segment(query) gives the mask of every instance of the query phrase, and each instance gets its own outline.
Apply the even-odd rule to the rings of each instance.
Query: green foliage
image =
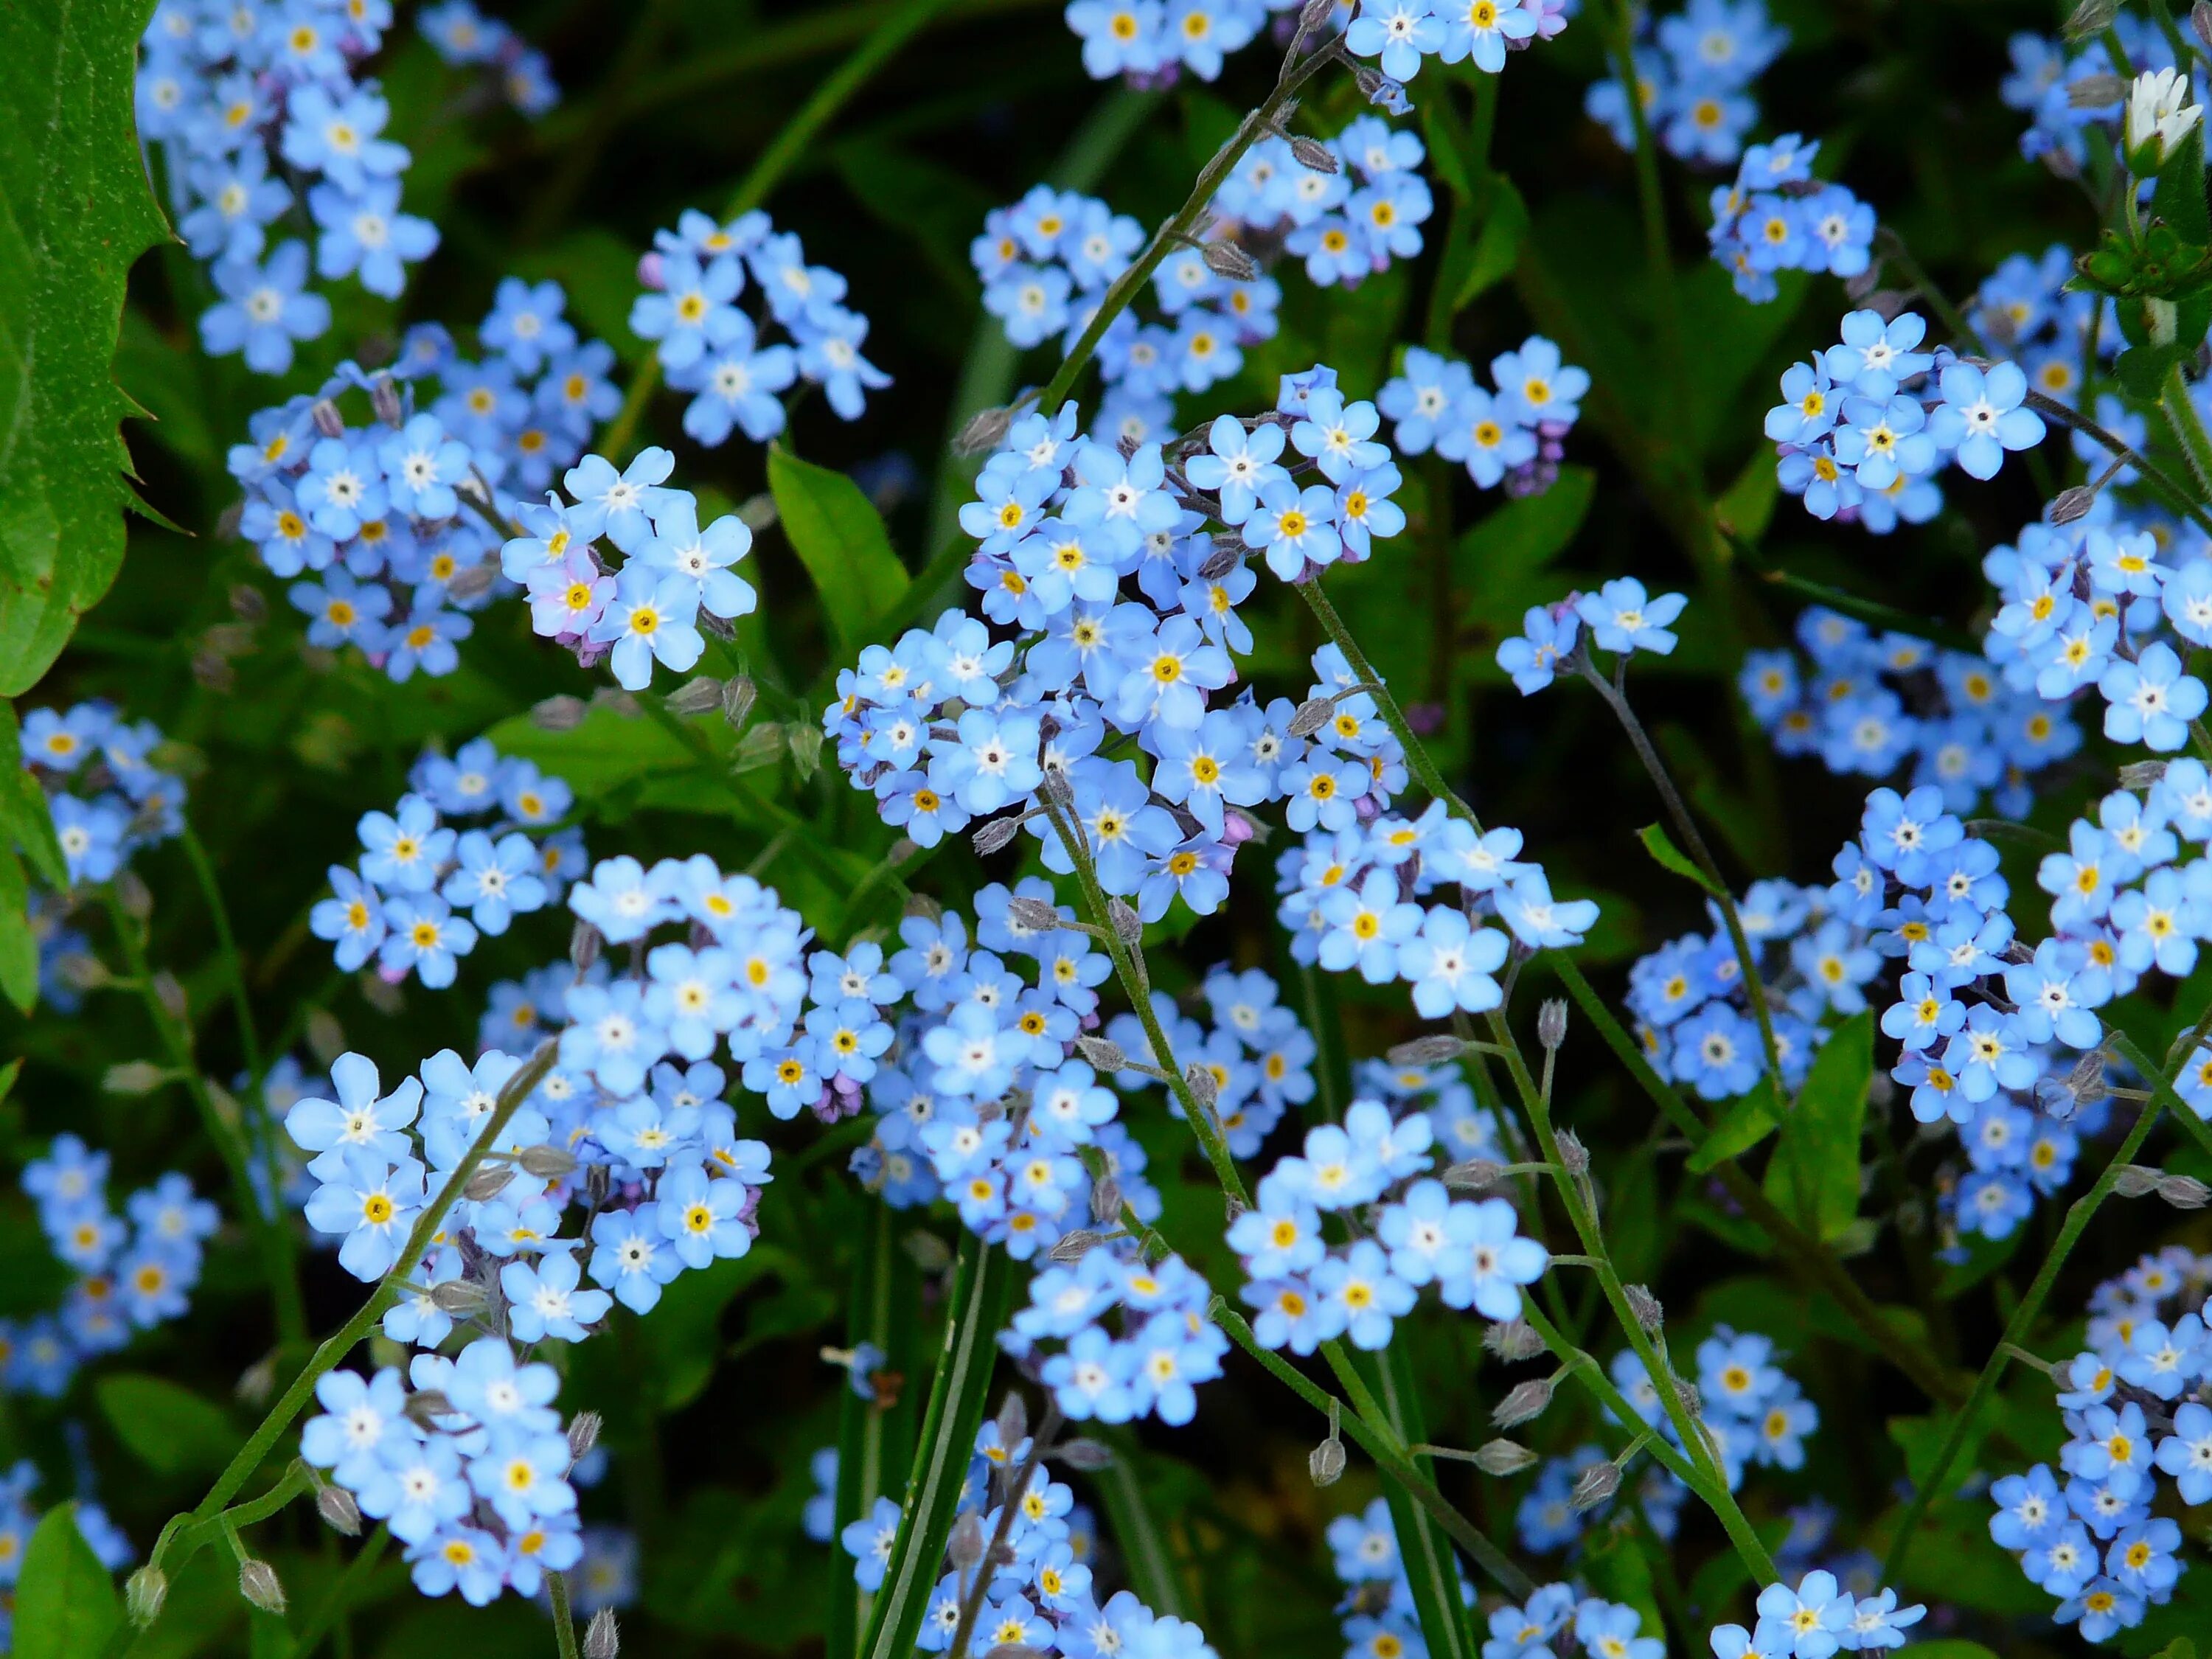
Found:
[[[94,1395],[102,1414],[122,1444],[157,1474],[210,1476],[221,1470],[235,1450],[242,1432],[228,1413],[200,1395],[157,1376],[119,1371],[101,1375],[94,1384]]]
[[[842,659],[853,656],[871,637],[871,623],[890,614],[908,586],[908,577],[893,549],[881,516],[849,477],[800,459],[779,447],[769,452],[769,475],[779,514],[792,546],[812,579]]]
[[[42,1518],[24,1551],[21,1577],[15,1593],[12,1650],[17,1659],[95,1659],[122,1622],[122,1607],[112,1577],[79,1532],[73,1503],[55,1506]]]

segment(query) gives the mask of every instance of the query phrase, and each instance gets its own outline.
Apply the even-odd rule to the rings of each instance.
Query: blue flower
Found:
[[[2029,448],[2040,442],[2046,430],[2040,416],[2021,406],[2027,389],[2024,374],[2009,362],[1995,364],[1986,374],[1970,364],[1957,362],[1943,370],[1939,379],[1943,402],[1929,414],[1928,434],[1941,447],[1954,451],[1960,467],[1972,476],[1983,480],[1994,477],[2002,465],[2003,452]]]
[[[2117,661],[2106,670],[2097,684],[2108,703],[2103,726],[2106,736],[2118,743],[2140,743],[2158,753],[2180,750],[2189,739],[2189,725],[2205,711],[2208,691],[2202,682],[2183,672],[2179,657],[2162,641],[2144,647],[2136,662]]]
[[[1597,594],[1584,594],[1576,603],[1577,612],[1591,630],[1595,644],[1615,653],[1644,650],[1662,654],[1670,654],[1678,641],[1668,627],[1685,608],[1686,599],[1676,592],[1650,598],[1641,582],[1633,578],[1620,578],[1605,583]]]

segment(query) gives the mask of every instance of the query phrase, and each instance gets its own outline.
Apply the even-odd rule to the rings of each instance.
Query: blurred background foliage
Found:
[[[179,246],[155,249],[131,271],[118,377],[149,416],[125,428],[145,501],[119,578],[29,703],[108,697],[191,749],[192,823],[219,872],[263,1026],[296,1048],[335,1030],[395,1075],[443,1045],[471,1049],[483,988],[559,951],[545,927],[485,940],[453,992],[365,994],[307,934],[307,914],[362,811],[390,804],[420,748],[489,735],[575,785],[595,855],[706,852],[734,868],[774,848],[769,878],[829,943],[896,921],[897,893],[854,890],[892,842],[859,795],[774,740],[705,761],[659,724],[605,708],[557,735],[529,720],[532,704],[603,683],[532,637],[519,605],[487,612],[452,677],[392,684],[357,658],[309,650],[282,590],[225,524],[238,494],[222,460],[252,413],[355,354],[371,362],[415,319],[471,324],[505,274],[559,279],[579,324],[615,346],[626,382],[651,349],[626,327],[639,252],[686,206],[719,207],[811,94],[898,5],[891,0],[513,0],[498,12],[550,56],[564,101],[541,124],[464,108],[465,82],[403,27],[380,64],[396,136],[415,150],[406,206],[440,225],[444,242],[397,307],[342,285],[335,323],[279,387],[197,349],[204,279]],[[1781,642],[1816,586],[1963,629],[1985,599],[1978,558],[2038,512],[2038,480],[2018,467],[1924,527],[1883,539],[1773,508],[1772,456],[1759,422],[1781,369],[1833,335],[1840,285],[1785,273],[1778,302],[1745,305],[1703,252],[1711,176],[1665,166],[1686,385],[1654,372],[1662,322],[1644,256],[1631,159],[1582,112],[1600,36],[1579,25],[1504,76],[1493,155],[1506,178],[1451,293],[1438,293],[1439,218],[1425,254],[1348,292],[1287,283],[1281,331],[1206,408],[1265,407],[1279,373],[1323,360],[1370,397],[1403,343],[1427,340],[1477,364],[1540,329],[1598,382],[1557,488],[1510,505],[1415,467],[1409,533],[1330,582],[1340,605],[1481,814],[1523,827],[1562,890],[1605,901],[1589,964],[1609,993],[1633,953],[1704,921],[1698,895],[1632,846],[1656,803],[1595,699],[1520,700],[1491,659],[1527,605],[1626,571],[1692,595],[1674,656],[1638,662],[1641,710],[1711,830],[1732,878],[1818,878],[1857,823],[1861,789],[1769,750],[1732,689],[1745,646]],[[1168,215],[1273,70],[1256,48],[1214,83],[1142,93],[1091,82],[1048,0],[950,0],[799,152],[765,204],[817,259],[845,273],[893,386],[849,427],[803,407],[786,442],[805,459],[854,474],[882,509],[922,605],[955,594],[954,515],[972,471],[946,446],[968,416],[1049,373],[1051,356],[1016,355],[982,312],[965,251],[986,213],[1041,179],[1092,191],[1150,225]],[[585,1507],[637,1530],[643,1576],[629,1652],[817,1653],[850,1564],[801,1534],[810,1455],[836,1437],[846,1389],[820,1350],[846,1342],[863,1273],[891,1272],[917,1310],[887,1368],[922,1381],[933,1358],[950,1223],[884,1217],[842,1173],[849,1133],[769,1125],[778,1170],[753,1253],[680,1280],[659,1311],[574,1354],[573,1404],[605,1413],[614,1471]],[[2078,189],[2018,157],[2019,116],[1997,101],[2008,30],[2055,23],[2055,8],[2008,0],[1771,0],[1794,45],[1763,82],[1764,135],[1800,129],[1954,296],[2014,252],[2087,240],[2095,222]],[[1562,1117],[1607,1148],[1608,1229],[1621,1270],[1668,1302],[1677,1352],[1717,1320],[1764,1330],[1788,1350],[1824,1418],[1804,1472],[1759,1482],[1759,1521],[1814,1492],[1863,1519],[1881,1514],[1908,1463],[1933,1451],[1929,1404],[1870,1356],[1830,1304],[1789,1283],[1657,1146],[1647,1110],[1592,1042],[1565,1054]],[[1224,1658],[1327,1659],[1342,1650],[1322,1527],[1376,1490],[1362,1459],[1329,1491],[1306,1478],[1316,1420],[1236,1357],[1189,1428],[1124,1436],[1119,1472],[1079,1478],[1112,1540],[1148,1512],[1186,1603]],[[8,1400],[0,1453],[52,1448],[59,1414],[88,1416],[108,1507],[141,1547],[258,1414],[227,1402],[198,1419],[115,1373],[149,1373],[223,1403],[270,1340],[251,1250],[226,1234],[190,1319],[148,1334],[65,1404]],[[110,1149],[125,1181],[179,1163],[221,1189],[180,1091],[104,1095],[105,1069],[155,1051],[137,1004],[103,996],[76,1018],[0,1015],[0,1048],[27,1061],[0,1115],[0,1152],[14,1168],[65,1127]],[[783,536],[764,533],[751,561],[763,603],[737,644],[776,720],[810,722],[841,659],[811,583]],[[1852,1264],[1939,1357],[1983,1352],[2010,1304],[1992,1270],[2016,1249],[2034,1260],[2056,1212],[1956,1269],[1906,1250]],[[542,1653],[543,1616],[511,1599],[483,1613],[414,1595],[390,1563],[363,1583],[352,1650],[379,1655]],[[210,1073],[239,1069],[211,917],[175,845],[147,856],[155,957],[182,980]],[[1918,1551],[1911,1589],[1996,1620],[2048,1606],[1986,1538],[1979,1506],[1938,1507],[1952,1547]],[[1434,1440],[1470,1445],[1487,1431],[1472,1321],[1407,1326]],[[147,1652],[246,1651],[245,1611],[215,1551],[193,1564]],[[663,392],[639,434],[676,450],[678,479],[719,512],[766,489],[763,451],[691,445]],[[1218,1239],[1219,1200],[1178,1126],[1136,1110],[1177,1238]],[[1248,900],[1193,929],[1179,966],[1285,964],[1254,860]],[[1317,635],[1303,606],[1264,588],[1248,612],[1261,645],[1249,671],[1267,693],[1297,695]],[[0,1204],[0,1315],[50,1305],[59,1273],[13,1183]],[[1340,980],[1321,1026],[1338,1064],[1408,1034],[1402,994]],[[306,1516],[266,1552],[303,1603],[343,1559]],[[1620,1599],[1649,1601],[1648,1568],[1627,1540],[1600,1533],[1585,1572]],[[958,902],[982,877],[958,838],[904,873],[914,888]],[[1445,1486],[1496,1536],[1524,1486],[1445,1469]],[[1724,1617],[1735,1565],[1692,1514],[1682,1559],[1713,1562],[1692,1598]],[[334,1326],[359,1294],[326,1257],[309,1261],[312,1323]],[[1350,77],[1328,76],[1306,120],[1326,132],[1356,112]],[[1572,1447],[1586,1404],[1564,1399],[1530,1436],[1546,1451]],[[2089,792],[2088,775],[2041,799],[2036,821],[2061,826]],[[2083,1287],[2124,1263],[2093,1237],[2068,1275]],[[1463,102],[1467,88],[1432,66],[1415,99]],[[1715,533],[1717,511],[1756,560]]]

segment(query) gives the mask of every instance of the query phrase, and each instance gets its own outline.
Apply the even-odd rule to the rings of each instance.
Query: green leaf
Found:
[[[1638,838],[1649,854],[1664,868],[1695,884],[1715,898],[1726,897],[1724,891],[1689,859],[1676,848],[1662,825],[1653,823],[1638,832]]]
[[[2203,127],[2200,120],[2160,168],[2151,205],[2153,216],[2164,221],[2183,241],[2200,248],[2212,242],[2212,210],[2208,210]]]
[[[1475,1635],[1459,1591],[1459,1572],[1450,1541],[1434,1516],[1394,1480],[1384,1490],[1416,1612],[1430,1659],[1475,1659]],[[1354,1361],[1369,1374],[1384,1414],[1401,1444],[1422,1443],[1428,1435],[1413,1370],[1409,1342],[1399,1340],[1376,1355]]]
[[[1489,210],[1476,240],[1470,264],[1455,295],[1453,309],[1455,313],[1465,309],[1485,291],[1513,272],[1531,222],[1525,202],[1510,180],[1499,175],[1492,181]]]
[[[165,236],[136,135],[133,88],[139,38],[152,8],[147,0],[51,2],[0,7],[0,696],[17,696],[39,680],[63,648],[81,615],[106,592],[123,558],[129,458],[118,425],[135,408],[112,377],[126,276],[137,254]]]
[[[21,748],[20,728],[13,703],[0,702],[0,768],[6,775],[0,778],[0,848],[11,842],[28,856],[33,870],[58,892],[70,886],[65,860],[56,834],[46,796],[28,769],[20,764]]]
[[[1835,1029],[1816,1055],[1783,1130],[1783,1145],[1777,1163],[1797,1158],[1811,1212],[1808,1218],[1823,1240],[1832,1241],[1848,1227],[1856,1214],[1859,1196],[1861,1140],[1873,1069],[1873,1014],[1864,1010]]]
[[[1570,544],[1585,520],[1595,497],[1596,477],[1592,468],[1567,465],[1551,488],[1540,495],[1510,501],[1489,514],[1459,538],[1455,551],[1455,566],[1464,584],[1478,593],[1500,580],[1532,575],[1542,570]]]
[[[863,1659],[905,1659],[912,1653],[934,1587],[986,1404],[996,1352],[996,1334],[1002,1325],[1015,1269],[1003,1254],[963,1230],[949,1304],[944,1346],[936,1367],[920,1439],[915,1473],[908,1486],[885,1573],[859,1650]]]
[[[0,993],[21,1012],[28,1013],[37,1002],[39,976],[39,946],[28,918],[28,880],[22,864],[12,850],[0,845]]]
[[[161,1378],[146,1374],[115,1373],[101,1376],[94,1385],[94,1399],[119,1440],[148,1467],[162,1474],[220,1472],[236,1449],[241,1436],[222,1409],[203,1397]]]
[[[1911,1644],[1916,1659],[1998,1659],[1993,1650],[1978,1643],[1959,1638],[1945,1638],[1927,1642],[1915,1642]],[[2179,1659],[2191,1659],[2191,1655],[2184,1654]],[[2189,1645],[2185,1641],[2177,1645],[2185,1648]]]
[[[1707,1174],[1724,1159],[1736,1158],[1754,1147],[1780,1125],[1778,1097],[1771,1077],[1763,1076],[1751,1091],[1733,1103],[1686,1161],[1686,1169],[1692,1174]]]
[[[882,1356],[881,1372],[908,1379],[911,1375],[916,1346],[915,1326],[920,1291],[916,1266],[899,1241],[900,1216],[882,1204],[869,1204],[857,1257],[848,1309],[847,1346],[850,1350],[871,1344]],[[834,1518],[836,1530],[869,1513],[878,1496],[903,1490],[913,1457],[915,1389],[901,1383],[890,1409],[848,1388],[840,1390],[838,1454]],[[873,1594],[856,1588],[849,1567],[831,1562],[827,1650],[830,1659],[844,1659],[854,1651]]]
[[[768,466],[769,484],[789,541],[816,585],[841,658],[850,658],[869,640],[871,624],[889,614],[907,590],[909,578],[891,545],[882,519],[859,486],[845,475],[799,459],[778,446],[771,446]]]
[[[12,1650],[17,1659],[97,1659],[122,1621],[122,1607],[112,1578],[78,1530],[74,1502],[57,1505],[40,1520],[26,1550],[15,1600]]]

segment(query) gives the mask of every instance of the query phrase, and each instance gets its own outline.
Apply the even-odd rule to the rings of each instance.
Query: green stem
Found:
[[[254,1234],[269,1281],[280,1341],[288,1347],[305,1345],[307,1324],[292,1234],[270,1206],[277,1201],[273,1187],[266,1204],[253,1184],[249,1162],[250,1150],[240,1124],[226,1118],[198,1063],[189,1025],[174,1018],[156,990],[145,941],[138,923],[125,910],[112,885],[105,890],[110,918],[132,978],[159,1039],[228,1170],[240,1216]]]
[[[2133,1162],[2169,1098],[2179,1099],[2161,1074],[2151,1068],[2145,1075],[2157,1080],[2158,1098],[2145,1109],[2092,1188],[2069,1206],[2058,1236],[1953,1421],[1931,1468],[1918,1486],[1902,1518],[1883,1566],[1881,1583],[1897,1584],[1915,1535],[1935,1496],[1943,1489],[1944,1483],[1974,1424],[1996,1388],[2014,1352],[2023,1347],[2063,1266],[2113,1187],[2123,1167]],[[2124,1037],[2115,1037],[2115,1047],[2126,1054],[2135,1047]]]
[[[253,1093],[258,1097],[264,1069],[255,1019],[251,1007],[243,961],[211,859],[193,829],[186,823],[180,839],[210,913],[235,1012],[242,1051]]]
[[[2160,404],[2187,460],[2202,501],[2212,501],[2212,441],[2191,397],[2179,362],[2170,366],[2161,388]]]
[[[854,96],[917,32],[949,5],[951,0],[906,0],[889,13],[832,74],[823,79],[747,172],[724,207],[724,219],[734,219],[762,204],[826,125]],[[600,452],[619,457],[631,441],[646,405],[662,378],[657,355],[640,368],[622,407],[599,441]]]
[[[573,1619],[567,1579],[564,1572],[554,1571],[545,1576],[559,1659],[580,1659],[580,1650]]]
[[[1658,319],[1662,351],[1671,384],[1683,386],[1687,361],[1682,337],[1680,312],[1675,298],[1674,274],[1656,143],[1640,94],[1640,81],[1634,61],[1635,8],[1631,0],[1616,0],[1613,29],[1606,41],[1622,88],[1634,137],[1633,154],[1638,201],[1654,310]]]

